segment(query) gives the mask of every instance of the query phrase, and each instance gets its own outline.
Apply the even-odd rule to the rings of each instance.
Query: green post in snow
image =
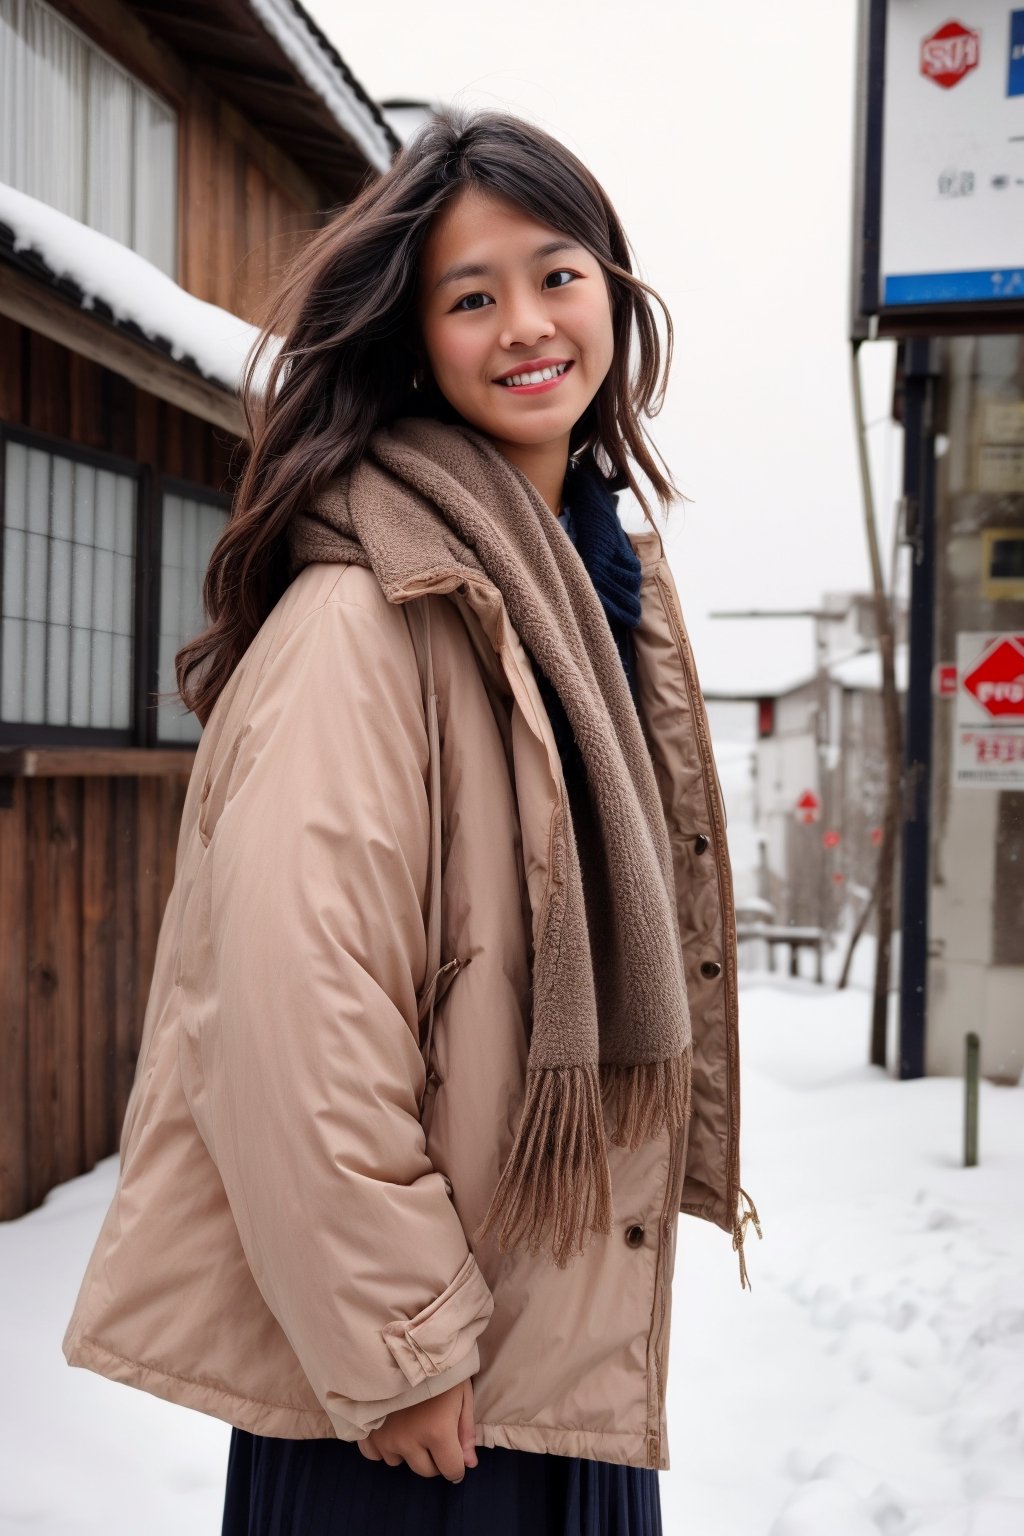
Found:
[[[965,1072],[964,1166],[969,1167],[976,1166],[978,1161],[978,1133],[980,1042],[977,1032],[969,1032],[965,1038],[966,1051]]]

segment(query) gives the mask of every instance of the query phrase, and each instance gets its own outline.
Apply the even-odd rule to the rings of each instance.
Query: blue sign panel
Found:
[[[1011,12],[1007,93],[1009,96],[1024,95],[1024,10],[1019,9]]]
[[[1003,268],[1005,269],[919,274],[886,275],[884,287],[884,304],[889,305],[938,304],[985,300],[1024,300],[1024,268]]]

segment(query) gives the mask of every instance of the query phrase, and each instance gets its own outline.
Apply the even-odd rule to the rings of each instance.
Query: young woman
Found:
[[[387,172],[313,239],[287,275],[246,381],[251,453],[204,586],[211,627],[178,655],[180,694],[203,721],[122,1141],[119,1184],[64,1340],[67,1359],[232,1423],[224,1536],[409,1532],[652,1533],[660,1530],[657,1470],[669,1467],[665,1399],[677,1217],[682,1210],[723,1227],[740,1253],[748,1219],[738,1182],[739,1086],[733,905],[721,798],[677,592],[638,475],[666,507],[675,489],[652,455],[641,420],[659,406],[664,371],[648,287],[633,274],[626,239],[605,193],[577,158],[543,132],[506,114],[447,112],[423,127]],[[613,493],[634,490],[652,528],[627,536]],[[261,391],[253,382],[281,336]]]

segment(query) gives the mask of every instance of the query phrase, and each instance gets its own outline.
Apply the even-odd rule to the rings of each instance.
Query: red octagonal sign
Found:
[[[980,33],[964,26],[959,21],[949,21],[922,40],[920,70],[925,77],[946,89],[952,88],[970,71],[978,66],[980,59]]]
[[[997,718],[1015,718],[1024,721],[1024,636],[1002,637],[963,678],[964,686],[990,715]]]

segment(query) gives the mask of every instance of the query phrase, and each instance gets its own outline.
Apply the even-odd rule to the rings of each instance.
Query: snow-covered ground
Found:
[[[742,1008],[743,1094],[742,1182],[757,1204],[765,1239],[748,1234],[751,1291],[742,1292],[728,1235],[695,1218],[682,1220],[672,1328],[669,1409],[672,1469],[661,1477],[666,1536],[1021,1536],[1024,1516],[1024,1089],[981,1085],[981,1165],[961,1167],[962,1087],[952,1078],[900,1083],[865,1065],[868,1005],[860,986],[843,993],[754,975],[745,984]],[[64,1365],[59,1342],[115,1179],[116,1159],[108,1157],[95,1171],[53,1191],[41,1209],[0,1228],[0,1422],[6,1473],[0,1481],[0,1536],[35,1530],[50,1536],[217,1536],[229,1431],[221,1423]]]
[[[981,1084],[979,1167],[962,1168],[962,1083],[948,1077],[901,1083],[867,1065],[867,994],[823,992],[810,982],[767,982],[747,985],[742,1004],[743,1092],[742,1182],[757,1204],[765,1239],[747,1236],[752,1292],[741,1294],[724,1235],[688,1219],[681,1228],[669,1387],[672,1469],[662,1480],[667,1533],[721,1536],[1021,1536],[1024,1521],[1024,1090]]]

